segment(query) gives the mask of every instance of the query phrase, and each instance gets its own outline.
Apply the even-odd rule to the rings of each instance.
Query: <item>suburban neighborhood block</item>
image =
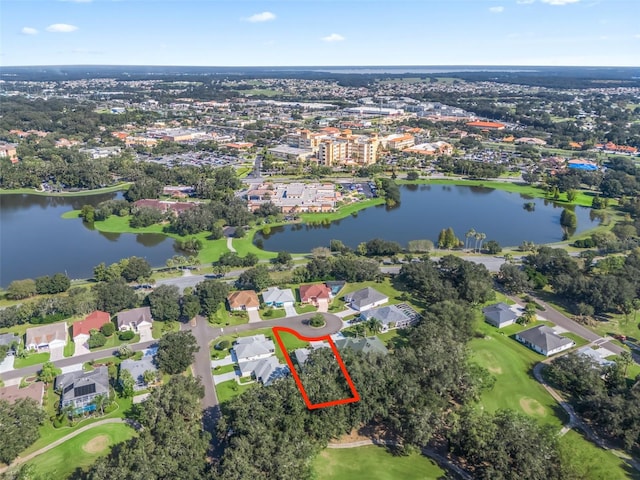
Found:
[[[142,333],[142,331],[151,329],[153,322],[151,314],[150,307],[141,307],[117,313],[117,322],[118,330],[123,331],[129,330],[138,333]]]

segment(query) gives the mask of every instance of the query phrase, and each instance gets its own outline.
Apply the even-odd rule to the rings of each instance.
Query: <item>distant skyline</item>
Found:
[[[404,65],[640,66],[640,0],[278,0],[261,2],[234,0],[3,0],[0,9],[0,66],[48,65],[158,65],[191,66],[313,66]]]

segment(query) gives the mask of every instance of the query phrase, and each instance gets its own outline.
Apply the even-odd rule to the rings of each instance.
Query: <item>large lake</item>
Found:
[[[119,192],[75,197],[53,197],[33,195],[0,195],[0,285],[6,287],[12,280],[53,274],[57,272],[65,272],[72,278],[87,278],[92,276],[93,267],[101,262],[112,263],[129,256],[145,257],[154,267],[164,265],[167,259],[176,254],[173,246],[174,240],[159,234],[122,234],[102,233],[88,227],[79,219],[62,219],[61,214],[73,209],[79,209],[86,204],[95,205],[102,201],[120,197]]]
[[[560,216],[563,208],[543,199],[525,198],[519,194],[479,187],[433,185],[401,186],[401,202],[398,207],[390,209],[383,205],[359,211],[357,215],[333,222],[329,225],[313,226],[301,224],[272,228],[270,235],[258,234],[255,239],[262,239],[264,249],[273,251],[306,252],[318,246],[329,246],[331,239],[338,239],[354,249],[359,243],[375,238],[397,241],[405,247],[410,240],[429,239],[436,243],[440,229],[452,227],[459,239],[465,241],[464,234],[471,228],[486,234],[486,241],[495,240],[504,246],[518,246],[524,241],[531,241],[537,244],[556,242],[563,240],[564,232],[560,224]],[[590,218],[591,208],[575,207],[578,220],[577,233],[598,226],[598,220]],[[526,202],[535,202],[535,211],[527,211],[523,207]]]

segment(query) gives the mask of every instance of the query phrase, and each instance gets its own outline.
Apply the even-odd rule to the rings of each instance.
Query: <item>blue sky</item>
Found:
[[[239,0],[3,0],[0,9],[0,64],[6,66],[84,64],[240,66],[339,65],[553,65],[640,66],[640,0],[281,0],[260,2]]]

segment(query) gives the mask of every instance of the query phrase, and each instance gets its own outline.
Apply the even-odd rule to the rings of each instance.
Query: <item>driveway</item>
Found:
[[[328,301],[325,299],[319,299],[318,302],[318,312],[320,312],[324,313],[328,312]]]
[[[145,327],[147,326],[139,328],[140,342],[145,342],[152,341],[153,339],[152,331],[151,327]]]
[[[262,321],[260,317],[259,312],[258,310],[249,310],[247,311],[248,315],[248,319],[249,317],[248,323],[257,323]]]
[[[12,355],[7,355],[4,360],[0,363],[0,373],[8,371],[13,370],[15,357]]]
[[[351,315],[359,315],[360,313],[359,311],[346,307],[346,309],[340,312],[337,312],[335,315],[341,318],[344,318]]]
[[[231,372],[219,375],[215,375],[213,376],[213,380],[215,385],[222,383],[226,381],[233,380],[237,377],[236,376],[235,372]]]
[[[212,360],[211,363],[211,368],[219,367],[229,365],[234,363],[234,362],[230,354],[222,359],[216,360]]]
[[[285,317],[288,317],[297,316],[298,314],[295,309],[293,305],[284,305],[285,313]]]
[[[50,348],[50,360],[48,360],[54,362],[52,361],[62,360],[64,357],[64,346],[62,346],[58,347]]]
[[[85,336],[81,336],[78,338],[74,339],[75,348],[73,357],[83,355],[90,353],[90,350],[87,348],[86,343]]]

